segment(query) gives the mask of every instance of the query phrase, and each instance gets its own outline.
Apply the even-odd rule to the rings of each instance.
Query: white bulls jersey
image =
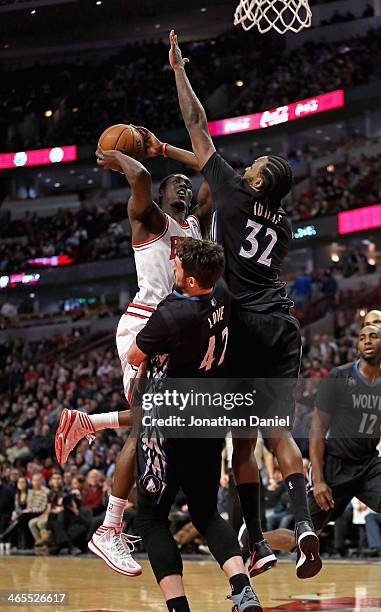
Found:
[[[172,292],[174,275],[173,268],[173,262],[175,255],[176,243],[183,238],[190,237],[198,239],[202,238],[199,220],[192,214],[181,224],[166,214],[165,227],[162,233],[146,241],[132,243],[135,260],[139,290],[121,318],[118,326],[116,339],[118,351],[124,373],[125,383],[125,391],[127,395],[128,378],[132,375],[127,372],[127,354],[133,340],[145,324],[159,303]]]

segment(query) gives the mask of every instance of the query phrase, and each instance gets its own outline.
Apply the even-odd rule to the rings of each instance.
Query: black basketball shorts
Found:
[[[294,394],[300,369],[301,351],[301,338],[299,321],[280,308],[270,313],[258,313],[246,311],[233,312],[229,327],[229,339],[227,351],[227,366],[229,378],[238,379],[248,381],[252,381],[257,391],[253,413],[261,417],[272,418],[270,417],[288,418],[291,428],[294,414]]]
[[[352,499],[356,497],[375,512],[381,513],[381,458],[376,456],[367,459],[363,462],[352,463],[345,459],[327,454],[324,458],[324,473],[325,479],[332,491],[332,496],[335,503],[334,508],[327,511],[321,509],[315,501],[312,488],[308,493],[309,508],[315,529],[319,530],[329,523],[340,517]]]

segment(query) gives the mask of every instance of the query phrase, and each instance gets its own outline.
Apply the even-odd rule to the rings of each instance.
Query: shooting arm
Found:
[[[312,476],[313,484],[317,484],[325,481],[323,468],[324,464],[325,437],[329,427],[331,419],[331,414],[320,410],[316,407],[312,420],[309,441],[310,458],[312,467]]]
[[[152,212],[153,206],[151,175],[141,163],[130,157],[124,155],[120,164],[123,172],[131,188],[131,194],[128,205],[128,211],[130,219],[134,219],[139,220],[145,217],[148,213]]]
[[[166,147],[166,154],[168,158],[178,161],[191,168],[196,171],[200,171],[202,167],[198,159],[195,154],[189,151],[167,144]]]
[[[152,199],[151,180],[151,175],[140,162],[116,150],[103,150],[99,145],[96,152],[97,164],[108,170],[112,170],[124,174],[131,188],[132,193],[129,201],[128,208],[129,218],[135,220],[140,220],[145,217],[148,213],[152,213],[156,209],[161,215],[161,213],[154,204]]]

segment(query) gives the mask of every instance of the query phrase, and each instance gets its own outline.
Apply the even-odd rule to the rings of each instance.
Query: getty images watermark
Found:
[[[257,390],[253,389],[244,393],[238,392],[202,392],[192,389],[188,391],[180,391],[176,389],[165,389],[161,391],[152,393],[146,392],[141,395],[142,417],[142,424],[144,428],[156,427],[169,429],[200,428],[210,430],[215,430],[221,428],[235,428],[242,429],[262,427],[288,427],[292,424],[290,415],[281,416],[273,414],[269,416],[262,416],[255,414]]]

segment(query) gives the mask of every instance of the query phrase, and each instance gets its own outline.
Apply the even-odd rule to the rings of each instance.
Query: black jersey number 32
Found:
[[[259,248],[259,243],[256,237],[263,227],[263,225],[252,220],[248,220],[246,228],[252,228],[245,242],[249,242],[251,246],[249,249],[245,249],[242,245],[240,250],[239,255],[245,258],[252,258],[257,255],[257,263],[267,266],[271,266],[271,259],[270,255],[277,241],[277,233],[272,229],[267,227],[265,236],[270,238],[262,252],[258,254]]]

